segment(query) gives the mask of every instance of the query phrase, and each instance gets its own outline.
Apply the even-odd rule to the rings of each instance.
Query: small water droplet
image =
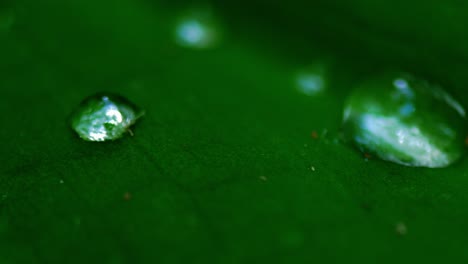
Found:
[[[301,71],[296,75],[295,80],[296,86],[299,91],[306,95],[310,96],[314,96],[323,93],[326,88],[327,83],[326,82],[325,66],[319,64],[310,67]]]
[[[189,11],[178,20],[175,31],[175,38],[177,43],[181,46],[189,48],[202,49],[212,48],[220,42],[221,38],[221,33],[220,24],[215,17],[212,11],[208,9],[198,9]]]
[[[72,127],[82,139],[89,141],[94,141],[99,142],[111,140],[115,140],[122,137],[124,134],[129,132],[129,128],[144,114],[144,112],[126,99],[118,95],[100,93],[86,98],[73,113],[71,119],[71,123]]]
[[[460,158],[464,151],[465,121],[465,111],[461,105],[439,87],[405,74],[387,74],[366,81],[353,91],[345,106],[344,115],[344,131],[348,139],[352,139],[363,152],[374,155],[382,159],[409,166],[426,167],[446,167]]]

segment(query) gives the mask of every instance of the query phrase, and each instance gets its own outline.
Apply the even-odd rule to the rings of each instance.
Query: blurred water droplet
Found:
[[[221,41],[221,29],[220,24],[215,17],[210,9],[197,9],[189,11],[179,19],[176,25],[175,34],[176,41],[180,46],[197,49],[205,49],[214,47]]]
[[[81,138],[88,141],[95,141],[99,142],[121,138],[127,132],[131,133],[132,132],[128,129],[145,113],[132,103],[126,99],[118,95],[112,94],[102,94],[94,95],[85,99],[72,114],[71,121],[72,128],[76,131]]]
[[[344,131],[347,138],[353,140],[363,152],[372,154],[386,160],[409,166],[426,167],[446,167],[460,158],[464,151],[464,138],[466,134],[465,119],[465,111],[462,106],[438,86],[432,85],[425,81],[417,79],[409,75],[399,74],[387,74],[366,81],[353,91],[346,104],[344,111]]]
[[[324,65],[317,64],[312,66],[297,73],[295,77],[295,83],[298,90],[302,93],[309,96],[314,96],[323,93],[326,88],[327,83],[326,78],[326,71]]]

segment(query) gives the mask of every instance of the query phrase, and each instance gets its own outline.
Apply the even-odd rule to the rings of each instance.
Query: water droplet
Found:
[[[344,115],[344,131],[347,138],[353,140],[361,150],[386,160],[409,166],[426,167],[446,167],[460,158],[464,151],[465,121],[465,111],[461,105],[439,87],[405,74],[387,74],[366,81],[353,91],[345,106]]]
[[[321,65],[315,65],[301,71],[296,75],[295,80],[296,85],[298,90],[304,94],[309,96],[313,96],[322,93],[326,88],[325,66]]]
[[[72,128],[76,131],[81,138],[88,141],[96,141],[100,142],[104,141],[113,140],[120,138],[127,132],[131,133],[129,128],[145,113],[132,103],[126,99],[118,95],[100,93],[85,99],[73,113],[71,119]]]
[[[179,19],[176,25],[175,34],[176,42],[183,47],[199,49],[205,49],[214,47],[220,42],[221,36],[221,32],[219,24],[217,20],[210,9],[204,9],[198,10],[192,10],[188,12]]]

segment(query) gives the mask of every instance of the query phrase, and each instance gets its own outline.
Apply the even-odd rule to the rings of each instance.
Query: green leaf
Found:
[[[466,106],[466,42],[466,7],[454,2],[423,1],[388,3],[361,0],[347,3],[332,1],[272,3],[258,0],[213,4],[224,32],[222,41],[215,49],[193,50],[177,46],[173,38],[173,25],[187,6],[169,1],[100,0],[9,1],[15,15],[9,30],[0,32],[0,110],[3,127],[0,131],[0,263],[286,263],[363,262],[376,263],[467,261],[468,174],[467,158],[445,169],[411,168],[365,157],[353,148],[338,141],[344,102],[351,88],[370,74],[389,68],[411,72],[442,85]],[[67,124],[70,113],[86,97],[102,90],[124,95],[147,112],[134,128],[134,136],[102,144],[82,141]],[[309,97],[297,91],[293,77],[304,68],[322,62],[328,65],[327,89],[321,96]]]

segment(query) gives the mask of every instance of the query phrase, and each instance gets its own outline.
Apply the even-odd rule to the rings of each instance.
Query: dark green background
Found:
[[[344,1],[213,1],[212,6],[219,17],[224,36],[222,44],[213,49],[200,51],[180,48],[172,40],[173,22],[182,11],[199,4],[168,1],[94,0],[13,0],[0,3],[3,17],[9,12],[16,14],[12,29],[0,32],[0,122],[0,263],[281,263],[368,262],[373,263],[468,261],[468,158],[446,169],[409,168],[372,159],[368,161],[350,147],[335,141],[339,134],[342,104],[350,89],[360,80],[376,72],[391,69],[409,71],[441,84],[465,105],[468,63],[468,5],[460,1],[386,1],[366,0]],[[68,115],[82,99],[98,91],[110,91],[124,95],[146,110],[147,114],[134,128],[136,136],[105,144],[83,142],[71,131],[67,122]],[[308,97],[296,91],[292,77],[299,69],[325,61],[329,67],[329,88],[324,96]],[[399,235],[395,226],[402,221],[407,227],[407,235]],[[318,139],[311,138],[311,131],[329,131]],[[123,199],[128,191],[132,199]]]

